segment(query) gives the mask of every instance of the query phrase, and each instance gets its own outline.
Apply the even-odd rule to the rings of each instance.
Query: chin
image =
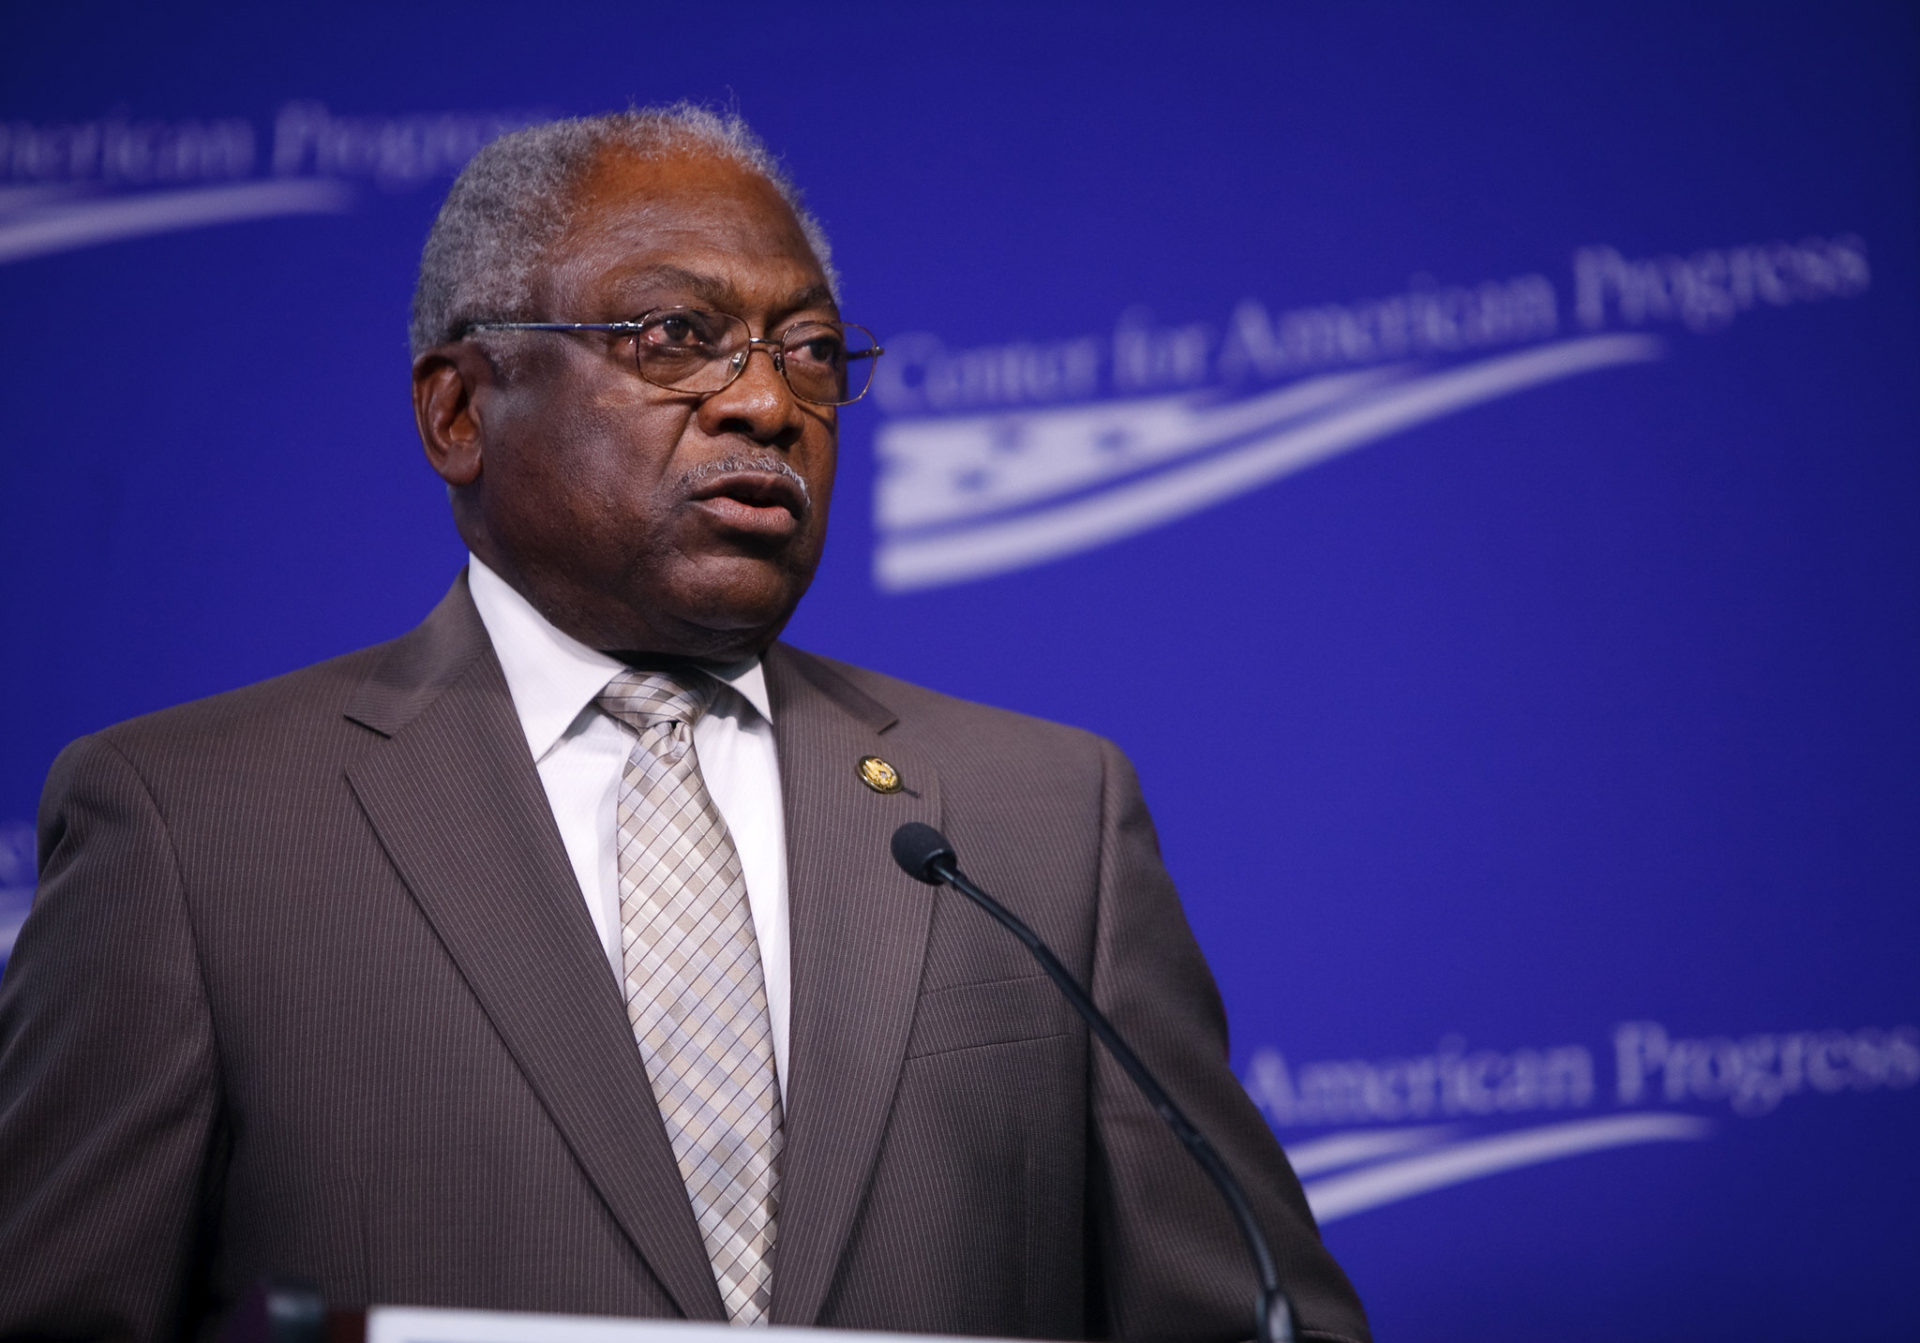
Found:
[[[760,581],[741,582],[742,575],[728,575],[732,581],[701,583],[682,590],[669,608],[690,635],[690,641],[709,644],[709,652],[688,651],[694,655],[733,660],[759,652],[774,639],[789,620],[807,586],[806,580],[784,572],[772,576],[763,572],[751,576]]]

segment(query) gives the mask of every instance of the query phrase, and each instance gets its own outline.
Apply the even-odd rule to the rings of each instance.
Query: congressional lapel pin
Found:
[[[899,792],[904,785],[899,773],[894,767],[878,756],[869,755],[861,758],[857,765],[858,774],[864,784],[877,793],[888,794]]]

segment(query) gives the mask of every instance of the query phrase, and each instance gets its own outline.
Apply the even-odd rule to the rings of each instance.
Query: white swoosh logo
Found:
[[[1373,378],[1326,391],[1352,392],[1308,420],[1263,435],[1230,450],[1015,518],[976,524],[930,536],[882,536],[875,555],[874,580],[883,590],[902,591],[975,579],[1025,567],[1088,549],[1173,521],[1331,457],[1439,417],[1528,388],[1599,369],[1660,358],[1663,346],[1658,338],[1642,335],[1607,335],[1572,339],[1517,353],[1498,356],[1378,388]],[[1086,417],[1086,409],[1002,418],[999,423],[1019,427],[1023,420],[1044,436],[1047,415]],[[1175,398],[1141,404],[1150,416],[1166,416]],[[1123,420],[1130,408],[1124,404],[1101,408],[1101,412]],[[1168,457],[1180,450],[1162,442],[1155,449]],[[1296,403],[1285,408],[1290,422],[1301,408]]]
[[[1644,1112],[1565,1122],[1445,1144],[1433,1150],[1378,1160],[1357,1170],[1309,1181],[1303,1186],[1315,1218],[1323,1224],[1370,1209],[1503,1172],[1598,1151],[1653,1142],[1700,1140],[1713,1132],[1710,1121],[1687,1115]],[[1305,1176],[1428,1145],[1454,1130],[1440,1127],[1340,1134],[1288,1148],[1289,1159],[1298,1175]]]
[[[352,207],[356,192],[351,184],[329,180],[290,179],[261,181],[73,201],[66,189],[25,189],[0,197],[0,264],[137,237],[266,217],[344,212]]]
[[[29,910],[33,893],[33,887],[16,889],[0,888],[0,962],[4,960],[11,951]]]
[[[1044,411],[898,422],[884,426],[874,441],[881,466],[875,501],[878,524],[887,533],[945,526],[1046,501],[1198,455],[1343,404],[1353,405],[1363,393],[1408,376],[1414,368],[1401,365],[1307,378],[1267,393],[1236,400],[1194,393],[1076,405]]]
[[[1295,1174],[1303,1179],[1326,1170],[1355,1165],[1372,1159],[1434,1144],[1458,1131],[1449,1125],[1428,1127],[1370,1130],[1336,1134],[1287,1147],[1286,1154]]]

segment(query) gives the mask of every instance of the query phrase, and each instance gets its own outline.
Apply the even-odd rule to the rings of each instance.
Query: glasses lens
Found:
[[[745,322],[736,317],[691,308],[674,308],[647,314],[634,338],[639,371],[647,381],[669,389],[693,392],[716,392],[729,381],[734,357],[747,349],[750,332]]]
[[[789,329],[781,338],[783,363],[788,383],[797,397],[817,404],[840,405],[859,399],[870,384],[878,351],[873,335],[858,324],[806,322]]]

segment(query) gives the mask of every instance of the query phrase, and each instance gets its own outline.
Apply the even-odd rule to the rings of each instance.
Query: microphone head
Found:
[[[947,839],[935,828],[922,822],[910,822],[900,826],[891,838],[891,851],[895,860],[907,874],[924,883],[934,885],[942,884],[943,878],[936,869],[943,859],[949,867],[957,865],[955,853]]]

